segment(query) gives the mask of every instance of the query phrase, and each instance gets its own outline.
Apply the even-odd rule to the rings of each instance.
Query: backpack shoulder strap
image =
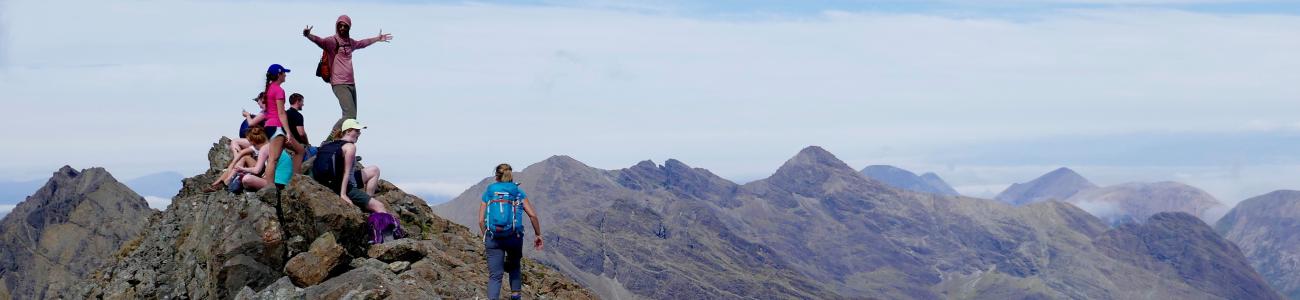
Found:
[[[345,45],[345,41],[347,46],[351,47],[352,44],[351,39],[345,39],[341,37],[340,38],[337,34],[333,36],[335,37],[336,46],[333,53],[338,53],[339,49],[340,49]]]

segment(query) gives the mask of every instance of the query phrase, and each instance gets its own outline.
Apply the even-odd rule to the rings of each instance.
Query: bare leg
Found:
[[[365,167],[362,171],[362,178],[364,182],[365,186],[365,191],[369,194],[373,196],[376,194],[377,188],[379,182],[380,172],[380,168],[375,165]]]
[[[237,157],[242,150],[248,148],[252,147],[251,142],[244,138],[233,139],[229,144],[229,147],[232,152],[232,157]]]
[[[263,183],[268,182],[272,182],[275,178],[276,169],[280,156],[279,154],[283,149],[285,143],[286,137],[282,135],[281,136],[277,136],[269,142],[269,146],[267,151],[268,155],[262,177]]]
[[[252,174],[245,174],[242,178],[242,183],[245,190],[256,191],[268,186],[267,182],[264,178],[258,177]]]
[[[306,147],[301,143],[296,144],[291,144],[291,146],[297,145],[295,147],[291,147],[290,151],[292,152],[292,169],[293,174],[301,174],[302,172],[301,168],[302,168],[303,159],[306,153]],[[289,181],[291,184],[293,179],[291,174]]]
[[[210,184],[213,190],[220,185],[229,181],[236,171],[236,167],[250,167],[256,162],[252,158],[248,156],[244,156],[236,160],[232,160],[225,170],[220,178]]]
[[[367,207],[371,212],[376,213],[388,213],[383,203],[379,201],[372,198],[368,203]]]

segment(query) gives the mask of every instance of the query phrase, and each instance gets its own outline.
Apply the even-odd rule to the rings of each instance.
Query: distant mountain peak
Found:
[[[516,172],[528,172],[539,171],[543,172],[560,171],[589,171],[595,169],[567,155],[554,155],[544,160],[531,165],[523,169],[515,168]]]
[[[539,163],[560,166],[576,165],[580,165],[585,166],[583,163],[567,155],[553,155]]]
[[[838,160],[833,154],[823,148],[819,146],[809,146],[802,149],[798,152],[794,158],[803,158],[817,160]]]
[[[959,195],[959,193],[949,185],[936,174],[928,172],[923,175],[919,176],[908,170],[889,165],[872,165],[864,168],[861,173],[867,177],[897,188],[911,191],[942,195]]]
[[[80,173],[75,169],[68,165],[64,165],[58,170],[53,174],[56,176],[62,175],[65,177],[76,177]]]
[[[664,162],[665,167],[682,168],[684,168],[691,169],[692,167],[676,159],[669,159]]]
[[[1040,177],[1040,178],[1057,179],[1078,179],[1091,184],[1086,178],[1077,172],[1067,167],[1060,167]]]
[[[826,150],[818,146],[810,146],[803,149],[794,156],[785,162],[776,172],[774,176],[799,169],[809,168],[835,170],[847,170],[851,172],[855,172],[848,165]]]
[[[1004,191],[995,197],[995,199],[1018,205],[1034,202],[1050,200],[1062,201],[1081,191],[1098,188],[1098,186],[1070,168],[1061,167],[1043,175],[1029,182],[1013,184]]]
[[[659,165],[652,160],[644,160],[639,162],[632,167],[637,168],[637,167],[641,168],[657,168],[658,166]]]

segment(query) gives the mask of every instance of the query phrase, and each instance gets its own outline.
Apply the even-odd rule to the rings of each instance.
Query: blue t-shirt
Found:
[[[482,197],[483,203],[488,203],[493,200],[499,199],[516,200],[521,200],[527,197],[525,193],[518,185],[513,182],[496,182],[487,187]]]

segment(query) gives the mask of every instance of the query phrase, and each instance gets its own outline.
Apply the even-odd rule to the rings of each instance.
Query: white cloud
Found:
[[[145,199],[150,207],[154,209],[161,210],[166,210],[168,206],[172,203],[171,199],[155,196],[144,196]]]
[[[1100,201],[1088,201],[1084,202],[1073,203],[1074,205],[1087,212],[1103,220],[1112,219],[1123,215],[1124,211],[1115,203]]]
[[[17,205],[9,204],[0,204],[0,218],[2,218],[13,210],[16,206]]]
[[[383,165],[385,177],[401,182],[447,182],[482,175],[498,162],[526,165],[562,153],[600,168],[619,169],[644,159],[676,158],[729,178],[763,178],[805,145],[820,145],[855,161],[889,145],[899,149],[1011,138],[1156,130],[1209,131],[1240,127],[1254,119],[1286,125],[1296,122],[1300,76],[1300,15],[1227,15],[1152,9],[1053,11],[1022,20],[870,12],[724,20],[601,9],[479,4],[248,2],[5,1],[4,20],[6,63],[0,66],[0,90],[6,91],[5,109],[17,112],[0,125],[44,124],[53,113],[61,121],[37,131],[16,131],[9,135],[26,146],[0,148],[0,157],[19,157],[23,160],[0,160],[0,174],[41,174],[64,164],[105,167],[129,175],[169,169],[192,175],[207,167],[202,154],[214,139],[233,132],[238,111],[261,86],[256,76],[270,63],[282,63],[296,70],[285,88],[307,95],[306,121],[311,135],[318,138],[338,114],[331,91],[310,74],[320,52],[297,34],[304,25],[313,24],[320,35],[339,12],[352,15],[357,36],[391,31],[396,39],[356,53],[360,112],[370,128],[358,146],[367,164]],[[991,174],[956,176],[933,168],[956,186],[1002,185],[1021,177]],[[403,184],[403,188],[455,195],[469,184]],[[89,144],[114,146],[69,152]]]
[[[473,183],[455,183],[445,182],[426,181],[422,182],[407,182],[393,183],[404,191],[411,194],[420,194],[441,196],[451,198],[458,196],[473,185]]]
[[[992,199],[998,194],[1007,188],[1010,184],[977,184],[973,185],[961,185],[953,186],[953,188],[963,195],[973,197]]]

